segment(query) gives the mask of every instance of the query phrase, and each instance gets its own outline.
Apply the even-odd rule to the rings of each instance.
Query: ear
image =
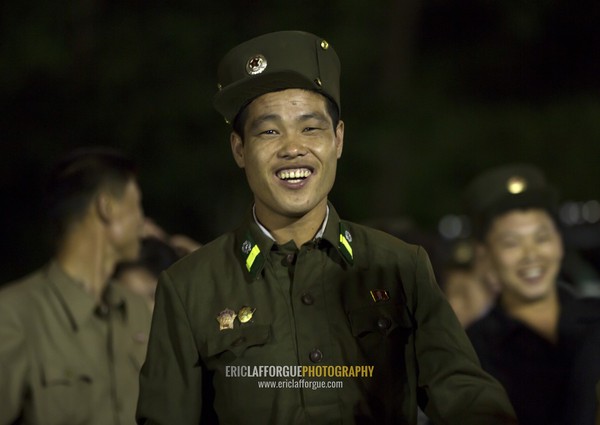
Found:
[[[230,141],[232,153],[235,161],[240,168],[245,168],[244,148],[243,141],[239,134],[232,132],[230,136]]]
[[[497,272],[492,262],[491,254],[485,243],[478,242],[476,248],[476,255],[475,259],[476,263],[476,270],[477,274],[489,290],[492,290],[492,292],[497,294],[500,290],[501,286]]]
[[[94,206],[97,214],[99,218],[102,223],[107,223],[111,221],[114,209],[114,200],[112,196],[106,192],[101,192],[94,198]]]
[[[335,128],[335,133],[337,157],[338,159],[341,157],[343,149],[344,133],[344,122],[340,120],[338,123],[336,130]]]

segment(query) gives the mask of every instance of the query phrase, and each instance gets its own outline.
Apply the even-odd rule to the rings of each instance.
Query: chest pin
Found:
[[[241,323],[246,323],[251,320],[256,309],[257,308],[247,307],[249,306],[244,306],[239,310],[238,314],[238,318]]]
[[[226,308],[218,314],[216,318],[219,323],[220,331],[228,329],[234,329],[234,321],[237,315],[233,310]]]

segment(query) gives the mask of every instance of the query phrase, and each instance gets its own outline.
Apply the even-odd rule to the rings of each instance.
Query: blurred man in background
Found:
[[[114,150],[90,148],[71,153],[57,164],[47,180],[47,210],[57,234],[56,253],[45,267],[0,290],[0,424],[55,425],[130,425],[134,423],[135,404],[138,396],[138,373],[144,359],[150,322],[150,312],[141,298],[109,282],[117,262],[136,259],[139,252],[143,220],[140,189],[137,185],[134,162]]]
[[[538,168],[525,164],[514,164],[490,169],[474,179],[465,192],[476,235],[483,251],[487,255],[500,286],[500,293],[496,303],[489,313],[468,328],[468,334],[477,352],[483,367],[504,385],[515,408],[520,423],[524,425],[592,425],[595,411],[594,390],[595,379],[577,382],[573,371],[586,368],[590,375],[597,373],[595,365],[600,359],[587,364],[577,364],[587,356],[580,354],[582,344],[600,325],[600,299],[578,299],[569,286],[558,281],[564,250],[557,218],[557,195]],[[591,402],[573,408],[576,396],[572,388],[590,395]]]

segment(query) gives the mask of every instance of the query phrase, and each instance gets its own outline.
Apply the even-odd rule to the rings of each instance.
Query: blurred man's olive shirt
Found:
[[[150,311],[142,299],[113,284],[107,289],[107,305],[100,309],[82,286],[68,277],[53,261],[47,266],[25,278],[0,290],[0,425],[14,424],[43,425],[130,425],[134,423],[134,415],[138,392],[138,375],[144,359],[150,322]]]

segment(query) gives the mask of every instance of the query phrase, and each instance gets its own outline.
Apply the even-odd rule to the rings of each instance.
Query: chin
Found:
[[[549,296],[551,292],[550,288],[544,287],[546,288],[536,288],[536,290],[527,291],[523,291],[522,296],[525,299],[532,302],[543,300]]]
[[[138,244],[139,245],[127,252],[125,252],[121,261],[134,261],[138,259],[140,254],[140,245]]]

